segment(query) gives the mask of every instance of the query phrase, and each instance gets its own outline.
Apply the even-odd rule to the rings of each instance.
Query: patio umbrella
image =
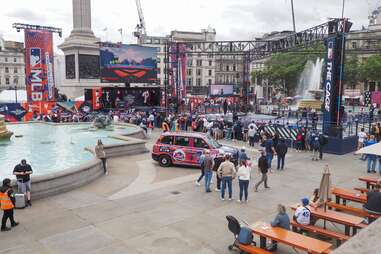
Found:
[[[326,165],[323,172],[322,177],[320,184],[319,193],[319,203],[322,204],[323,202],[324,206],[324,210],[326,213],[327,205],[327,201],[331,200],[332,193],[331,192],[331,184],[330,173],[328,165]],[[324,219],[324,229],[326,225],[326,222]]]
[[[378,143],[364,147],[355,152],[355,154],[370,154],[378,156],[381,156],[381,142]]]

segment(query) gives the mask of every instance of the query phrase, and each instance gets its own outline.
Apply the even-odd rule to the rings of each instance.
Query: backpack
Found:
[[[241,227],[238,237],[238,240],[240,244],[248,245],[252,243],[253,239],[253,237],[252,230],[250,228],[246,227]]]

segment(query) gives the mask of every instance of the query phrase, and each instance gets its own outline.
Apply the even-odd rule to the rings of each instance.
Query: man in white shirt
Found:
[[[361,130],[358,134],[358,149],[361,149],[364,145],[364,143],[367,137],[367,135],[364,131],[364,128],[361,128]]]
[[[304,198],[300,201],[302,201],[302,206],[300,206],[297,208],[293,217],[296,222],[303,225],[309,225],[310,223],[311,216],[311,212],[307,207],[309,203],[309,202],[308,198]]]

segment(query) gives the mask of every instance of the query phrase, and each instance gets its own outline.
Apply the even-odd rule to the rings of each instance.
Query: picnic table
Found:
[[[366,188],[369,189],[371,188],[371,186],[375,185],[378,181],[380,179],[379,177],[371,176],[365,176],[357,178],[361,181],[365,182],[366,184]]]
[[[363,224],[362,223],[364,219],[361,217],[355,216],[353,215],[340,212],[331,210],[325,210],[322,208],[315,208],[309,207],[312,217],[325,220],[330,221],[333,223],[344,225],[345,229],[345,235],[350,236],[351,234],[351,227],[353,230],[352,236],[353,234],[354,236],[357,232],[358,227],[359,228],[363,228]],[[290,208],[295,211],[297,207],[298,206],[294,205]]]
[[[341,188],[335,187],[333,187],[332,190],[332,194],[335,195],[337,204],[340,204],[340,200],[343,199],[343,202],[345,205],[346,201],[347,200],[348,200],[359,203],[365,204],[367,201],[367,195],[353,191]]]
[[[260,225],[253,225],[250,227],[253,233],[260,236],[260,248],[266,248],[267,238],[289,246],[293,248],[305,251],[309,254],[326,254],[330,252],[332,244],[319,240],[309,237],[303,235],[295,232],[278,227],[271,227],[271,225],[265,224]]]

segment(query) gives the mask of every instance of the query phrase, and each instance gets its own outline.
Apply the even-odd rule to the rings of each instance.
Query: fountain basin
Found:
[[[12,179],[15,185],[15,180],[12,174],[13,168],[21,159],[25,158],[31,165],[34,171],[32,178],[32,194],[34,199],[41,198],[64,192],[83,185],[89,183],[103,174],[103,169],[101,161],[97,159],[90,153],[84,150],[85,147],[94,148],[97,139],[101,138],[103,140],[107,158],[141,153],[147,151],[144,140],[134,138],[131,136],[144,137],[144,132],[141,128],[134,125],[124,124],[114,125],[114,131],[85,131],[89,124],[63,124],[41,123],[28,123],[26,124],[12,124],[8,125],[9,129],[13,130],[16,135],[23,135],[19,138],[13,137],[10,141],[0,142],[0,178],[8,177]]]

